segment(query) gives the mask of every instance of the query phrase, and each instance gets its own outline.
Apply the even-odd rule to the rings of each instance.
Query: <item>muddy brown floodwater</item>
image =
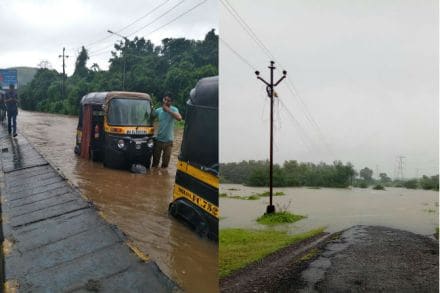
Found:
[[[222,211],[222,217],[220,223],[221,228],[235,227],[261,229],[275,229],[287,231],[294,234],[303,232],[320,227],[326,227],[328,232],[333,233],[357,225],[384,226],[404,230],[423,235],[433,235],[438,224],[439,208],[439,193],[435,191],[419,190],[413,190],[401,188],[387,188],[383,191],[355,188],[350,189],[324,188],[319,189],[301,188],[274,188],[274,192],[282,192],[286,195],[273,197],[274,203],[278,210],[286,210],[308,217],[292,224],[278,225],[272,228],[257,224],[256,219],[264,213],[269,200],[265,197],[255,200],[230,199],[224,197],[220,198],[220,204]],[[232,196],[248,196],[265,192],[269,188],[251,187],[234,184],[221,184],[220,193],[225,193]]]
[[[34,146],[74,184],[78,187],[87,198],[94,202],[109,222],[116,225],[146,254],[158,264],[162,271],[173,279],[187,292],[218,292],[217,255],[217,245],[210,241],[200,238],[183,224],[168,216],[168,206],[171,200],[173,186],[176,169],[177,158],[182,137],[182,130],[177,130],[170,166],[167,170],[160,169],[147,172],[147,174],[133,174],[127,171],[115,170],[104,168],[102,164],[78,158],[73,152],[77,122],[77,117],[34,112],[20,111],[18,118],[18,131],[25,135]]]

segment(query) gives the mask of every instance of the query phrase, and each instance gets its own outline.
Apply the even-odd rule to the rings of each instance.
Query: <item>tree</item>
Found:
[[[83,95],[93,91],[112,91],[121,90],[123,72],[125,66],[125,77],[124,86],[126,91],[145,92],[153,96],[153,104],[160,103],[160,99],[156,102],[155,97],[161,98],[165,93],[169,92],[174,95],[175,103],[184,116],[186,104],[190,91],[201,77],[218,75],[218,37],[212,29],[206,35],[204,40],[193,40],[182,38],[168,38],[163,40],[161,44],[156,46],[151,41],[136,37],[131,40],[126,39],[115,44],[110,61],[109,70],[101,70],[95,62],[89,70],[86,65],[89,58],[87,50],[82,47],[76,59],[74,74],[66,78],[65,87],[66,99],[61,98],[60,82],[62,77],[56,71],[48,69],[48,63],[40,63],[40,69],[29,86],[19,87],[22,109],[46,111],[70,114],[77,114],[79,109],[79,102]]]
[[[93,63],[92,67],[91,65],[91,70],[95,72],[99,72],[100,70],[100,68],[98,64],[97,63]]]
[[[370,182],[372,179],[373,174],[373,170],[372,170],[367,167],[363,168],[359,173],[360,177],[364,179],[365,181]]]
[[[379,174],[380,180],[380,182],[385,184],[388,183],[389,183],[393,180],[385,173],[381,173]]]
[[[43,69],[52,69],[52,67],[51,63],[47,60],[41,60],[37,65],[38,68]]]
[[[75,65],[75,70],[73,76],[86,77],[88,73],[88,70],[86,66],[87,61],[89,58],[88,53],[84,46],[82,46],[82,48],[76,60]]]

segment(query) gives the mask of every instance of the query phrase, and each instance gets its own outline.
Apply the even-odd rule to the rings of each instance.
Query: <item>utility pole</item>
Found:
[[[269,182],[270,188],[269,193],[270,199],[270,203],[267,207],[266,212],[268,214],[275,212],[275,207],[273,204],[273,119],[274,89],[282,80],[286,78],[287,71],[283,69],[283,75],[274,85],[274,78],[273,73],[276,68],[274,65],[275,63],[274,61],[270,61],[270,66],[267,67],[270,69],[270,82],[265,81],[264,79],[259,76],[260,72],[259,71],[255,71],[257,78],[266,84],[266,90],[267,94],[270,99],[270,159]]]
[[[122,83],[122,90],[125,90],[125,86],[126,72],[126,58],[124,53],[122,51],[123,57],[123,66]],[[122,35],[118,33],[114,32],[110,30],[107,30],[108,33],[121,37],[125,40],[125,41],[127,45],[129,41],[128,37]]]
[[[62,55],[59,55],[59,58],[62,58],[63,66],[62,64],[63,69],[62,80],[62,86],[61,91],[62,99],[65,99],[65,58],[67,58],[70,56],[66,55],[65,54],[65,47],[63,47],[63,51]]]
[[[401,156],[403,155],[397,157],[398,161],[397,162],[398,166],[397,164],[397,178],[401,180],[402,180],[404,176],[403,173],[404,167],[404,163],[403,158],[404,160],[405,156]]]

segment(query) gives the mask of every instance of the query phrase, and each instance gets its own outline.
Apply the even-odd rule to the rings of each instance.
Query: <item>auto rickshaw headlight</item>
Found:
[[[153,139],[149,139],[151,140],[148,140],[147,145],[147,147],[152,148],[154,144],[154,143]]]
[[[125,146],[124,140],[120,139],[119,141],[118,139],[117,145],[119,149],[123,149]]]

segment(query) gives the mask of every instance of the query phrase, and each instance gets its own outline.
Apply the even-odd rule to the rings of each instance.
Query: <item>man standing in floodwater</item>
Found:
[[[11,84],[10,83],[9,90],[6,94],[4,102],[5,102],[7,114],[8,124],[8,132],[10,136],[12,131],[14,137],[18,136],[17,135],[16,130],[17,130],[16,123],[16,119],[18,112],[18,105],[17,94],[15,90],[15,85]]]
[[[170,160],[174,137],[174,128],[175,120],[179,121],[183,119],[182,118],[178,110],[175,106],[172,106],[172,98],[170,94],[166,94],[163,99],[162,106],[154,110],[153,116],[158,118],[159,124],[159,128],[154,146],[153,153],[153,162],[152,167],[158,167],[161,156],[162,160],[161,168],[167,168]]]

